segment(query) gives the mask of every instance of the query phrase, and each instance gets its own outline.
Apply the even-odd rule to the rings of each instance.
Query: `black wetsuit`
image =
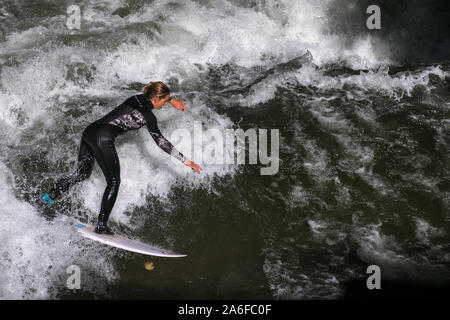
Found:
[[[177,150],[161,133],[157,125],[157,120],[152,111],[153,105],[141,94],[130,97],[123,103],[106,115],[92,123],[83,131],[79,153],[77,169],[73,173],[58,180],[54,188],[47,193],[54,200],[69,189],[73,185],[88,178],[91,174],[96,159],[106,179],[107,185],[102,200],[100,212],[98,220],[97,228],[105,228],[110,214],[115,202],[117,196],[120,183],[120,165],[114,143],[116,137],[130,130],[136,130],[146,125],[151,135],[159,147],[169,154],[183,162],[187,158]]]

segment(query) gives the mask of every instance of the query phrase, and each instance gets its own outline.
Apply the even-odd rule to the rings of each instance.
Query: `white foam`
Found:
[[[320,221],[308,220],[308,224],[314,236],[321,240],[323,239],[325,235],[324,232],[328,226],[328,224],[324,221]]]
[[[355,227],[352,233],[359,246],[358,253],[362,260],[372,264],[379,265],[385,277],[392,279],[398,277],[403,278],[406,274],[411,279],[417,281],[434,281],[448,277],[448,269],[441,261],[448,261],[448,255],[442,256],[442,252],[446,250],[446,245],[434,245],[428,250],[415,255],[412,255],[406,251],[403,245],[396,240],[394,236],[384,234],[381,230],[382,223]],[[445,233],[429,225],[425,220],[416,218],[416,236],[423,244],[430,245],[430,238],[437,236],[441,236]]]
[[[12,175],[4,165],[0,163],[0,190],[0,200],[2,204],[0,211],[2,222],[0,226],[0,240],[1,244],[0,253],[0,299],[44,299],[54,297],[58,290],[66,288],[66,282],[69,276],[66,272],[69,265],[78,265],[81,270],[81,286],[83,290],[98,293],[105,289],[100,279],[113,281],[117,276],[112,259],[114,255],[106,252],[99,246],[90,246],[78,238],[70,223],[70,219],[66,217],[58,218],[51,224],[37,214],[32,206],[16,198],[13,192],[14,179]]]
[[[439,228],[433,227],[430,223],[423,219],[417,218],[416,219],[416,235],[417,239],[428,245],[432,245],[431,240],[435,237],[441,236],[445,236],[446,234],[444,230]]]
[[[342,294],[342,290],[339,286],[339,282],[335,275],[329,273],[321,266],[316,266],[317,268],[305,270],[299,270],[299,266],[288,259],[286,260],[281,258],[278,252],[272,249],[264,249],[265,259],[263,269],[268,281],[268,283],[274,297],[278,299],[336,299]]]
[[[134,62],[122,66],[116,60],[114,69],[121,76],[121,69],[134,68],[136,64],[146,69],[148,65],[156,78],[162,78],[164,74],[159,69],[172,65],[171,71],[178,67],[180,71],[189,74],[195,71],[194,64],[204,65],[209,64],[222,65],[229,62],[248,67],[266,64],[264,57],[273,57],[280,61],[285,61],[309,50],[313,53],[315,63],[319,66],[328,63],[348,59],[350,65],[356,68],[362,68],[378,66],[389,62],[386,54],[378,40],[368,37],[356,41],[352,48],[345,47],[338,35],[330,35],[327,31],[329,22],[326,16],[328,3],[318,3],[314,1],[287,1],[275,4],[269,1],[260,6],[261,10],[238,7],[228,2],[212,2],[207,7],[188,0],[175,9],[167,10],[170,0],[154,2],[137,13],[121,18],[104,13],[94,6],[89,6],[86,10],[85,17],[89,22],[98,21],[110,26],[120,26],[126,23],[158,21],[160,30],[155,41],[137,36],[138,45],[123,44],[121,51]],[[157,12],[164,12],[165,19],[157,19]],[[162,66],[153,62],[161,60],[166,61]],[[147,51],[152,54],[141,54]]]
[[[285,201],[287,204],[291,209],[297,207],[304,207],[308,205],[311,197],[310,193],[306,190],[300,185],[294,185],[289,196]]]
[[[42,26],[37,26],[21,32],[13,32],[7,36],[5,40],[0,48],[0,54],[14,54],[27,53],[21,50],[30,49],[34,49],[44,44],[48,39],[48,35],[50,32],[46,27]]]
[[[233,98],[238,99],[239,103],[245,106],[254,106],[274,98],[278,87],[290,88],[295,84],[316,88],[323,92],[338,90],[343,90],[345,85],[346,97],[358,101],[367,99],[368,96],[374,93],[381,94],[396,100],[399,100],[405,96],[410,96],[415,88],[424,87],[428,91],[434,88],[430,83],[429,78],[430,75],[436,75],[442,80],[450,74],[446,71],[442,70],[442,67],[438,66],[428,67],[423,70],[411,72],[412,71],[401,72],[394,75],[389,75],[387,66],[377,70],[361,71],[359,75],[349,75],[329,76],[325,75],[325,69],[318,68],[308,63],[295,71],[287,71],[271,75],[259,82],[251,86],[247,95],[237,95]],[[319,99],[332,99],[337,97],[320,97]]]

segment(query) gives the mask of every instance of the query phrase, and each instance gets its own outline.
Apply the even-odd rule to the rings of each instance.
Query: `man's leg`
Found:
[[[86,179],[91,175],[95,160],[93,152],[86,142],[82,140],[81,145],[79,151],[77,168],[74,172],[70,174],[59,179],[55,185],[43,198],[47,203],[52,204],[54,200],[64,193],[74,185]]]
[[[116,200],[120,184],[120,168],[119,159],[115,148],[113,139],[105,137],[100,142],[99,148],[94,148],[94,155],[105,177],[107,184],[103,196],[99,216],[95,231],[99,233],[113,234],[107,226],[108,219]]]

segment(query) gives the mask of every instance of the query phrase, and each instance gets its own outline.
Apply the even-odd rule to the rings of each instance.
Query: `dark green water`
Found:
[[[2,44],[0,54],[1,155],[0,160],[2,199],[8,202],[0,211],[4,223],[0,230],[0,298],[22,299],[124,298],[129,299],[339,299],[345,295],[346,282],[366,278],[368,265],[380,265],[383,281],[402,281],[416,285],[450,284],[450,102],[449,61],[426,54],[426,62],[405,63],[397,56],[380,55],[377,44],[386,40],[382,34],[358,46],[343,46],[324,30],[327,20],[315,19],[293,40],[296,19],[310,19],[310,12],[326,13],[331,8],[302,1],[309,14],[287,1],[275,7],[274,2],[193,2],[179,3],[127,1],[114,3],[78,2],[83,12],[82,29],[69,31],[65,25],[67,4],[21,3],[11,1],[2,6]],[[147,257],[88,242],[78,237],[69,226],[75,219],[94,223],[106,183],[97,164],[90,180],[71,189],[55,206],[64,215],[50,222],[38,216],[26,202],[31,193],[16,179],[23,175],[43,193],[59,178],[75,168],[82,129],[156,78],[169,84],[174,94],[185,102],[190,113],[181,115],[174,110],[154,112],[166,138],[176,129],[185,128],[192,133],[194,121],[201,121],[203,129],[279,129],[279,171],[273,175],[261,175],[262,163],[239,165],[199,164],[205,169],[199,177],[172,161],[153,143],[145,129],[118,137],[116,144],[121,163],[122,185],[110,220],[115,231],[189,255],[181,259]],[[81,290],[66,289],[67,267],[74,264],[81,268]],[[334,35],[355,42],[363,36],[357,29],[353,35],[346,33]],[[147,272],[144,263],[153,261],[155,269]],[[192,145],[182,144],[179,148],[185,153]],[[253,29],[261,25],[267,26],[258,34]],[[309,59],[301,57],[308,49],[312,55]],[[370,54],[360,49],[368,45]],[[337,15],[327,23],[336,23]]]

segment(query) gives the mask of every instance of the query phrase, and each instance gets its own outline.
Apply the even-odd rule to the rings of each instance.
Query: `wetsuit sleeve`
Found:
[[[183,162],[186,160],[186,157],[173,146],[162,134],[159,129],[157,125],[157,120],[155,116],[152,112],[149,112],[144,114],[149,132],[152,137],[158,146],[167,153],[174,157]]]

